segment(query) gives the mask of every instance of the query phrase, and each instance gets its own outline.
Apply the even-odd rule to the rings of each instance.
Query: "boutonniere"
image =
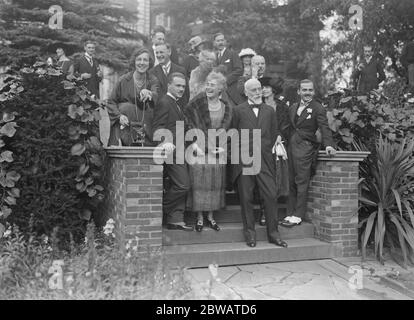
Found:
[[[224,62],[226,63],[230,63],[230,59],[229,59]]]
[[[308,114],[312,114],[313,110],[310,108],[308,108],[307,111]]]
[[[312,118],[311,115],[310,113],[306,119],[308,120]]]

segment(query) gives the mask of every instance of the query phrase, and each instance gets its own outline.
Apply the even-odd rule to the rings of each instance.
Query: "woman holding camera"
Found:
[[[151,145],[152,132],[151,127],[153,115],[153,109],[158,97],[159,83],[157,78],[148,72],[153,63],[149,50],[144,47],[140,47],[133,53],[130,61],[131,71],[120,77],[108,101],[108,111],[111,125],[108,145],[117,146],[122,145],[126,146],[137,145]]]

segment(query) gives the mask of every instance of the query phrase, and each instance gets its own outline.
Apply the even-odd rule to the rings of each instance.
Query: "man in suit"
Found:
[[[149,72],[156,76],[160,84],[159,95],[162,96],[166,94],[168,90],[168,77],[170,74],[177,73],[185,74],[185,69],[182,67],[172,62],[170,58],[171,52],[171,46],[167,43],[162,43],[155,46],[155,54],[159,64],[153,67]],[[182,97],[178,101],[178,103],[182,108],[188,103],[189,97],[188,79],[186,79],[186,84],[185,91]]]
[[[238,130],[240,139],[237,139],[239,149],[239,163],[235,164],[234,154],[232,157],[232,162],[234,166],[232,171],[233,181],[237,186],[240,199],[244,231],[246,242],[249,247],[255,247],[256,243],[255,220],[253,206],[253,191],[256,185],[257,185],[264,200],[264,207],[266,218],[268,241],[278,246],[287,247],[287,244],[280,237],[278,229],[278,221],[275,176],[275,160],[272,154],[272,150],[277,141],[281,141],[277,123],[276,114],[272,108],[262,102],[262,88],[260,82],[256,79],[250,79],[245,84],[245,93],[249,100],[236,107],[233,114],[232,127]],[[249,153],[254,155],[251,159],[246,159]],[[235,143],[232,136],[232,144]],[[249,161],[253,160],[253,166]]]
[[[414,37],[404,46],[403,51],[402,51],[400,60],[402,65],[405,67],[406,71],[407,78],[410,90],[414,95]]]
[[[358,93],[364,95],[375,89],[378,89],[379,86],[386,78],[384,71],[384,68],[381,62],[379,57],[373,54],[372,46],[364,46],[364,56],[361,60],[356,69],[353,73],[352,78],[354,82],[354,86]]]
[[[173,73],[169,75],[167,94],[160,99],[154,110],[153,125],[153,141],[159,141],[164,136],[164,140],[160,145],[170,156],[171,161],[167,161],[164,165],[164,171],[171,181],[167,185],[163,200],[164,221],[168,229],[189,231],[193,231],[193,227],[188,226],[183,222],[187,194],[190,188],[190,180],[187,166],[184,160],[177,162],[177,155],[184,154],[184,141],[177,141],[176,133],[178,124],[184,124],[184,115],[177,101],[183,96],[186,86],[186,80],[184,75],[180,73]],[[162,133],[164,130],[171,134],[172,141],[169,141]]]
[[[99,84],[102,79],[102,72],[99,67],[99,63],[94,56],[95,54],[95,43],[91,41],[87,41],[84,46],[85,52],[81,57],[75,60],[74,65],[74,72],[75,76],[79,77],[84,80],[86,80],[86,86],[89,91],[97,98],[99,98]]]
[[[292,226],[290,219],[291,217],[298,218],[293,225],[298,224],[303,220],[309,220],[306,216],[308,190],[312,171],[312,167],[315,163],[319,149],[319,144],[315,134],[319,128],[322,136],[322,143],[326,148],[325,150],[327,155],[334,156],[336,151],[333,147],[335,144],[332,137],[332,133],[329,127],[325,108],[319,103],[313,99],[315,94],[313,81],[307,80],[302,80],[298,91],[301,101],[292,105],[289,109],[289,116],[291,124],[291,131],[289,135],[288,142],[289,184],[288,217],[284,223],[288,226]]]
[[[155,26],[151,33],[151,40],[150,49],[154,63],[155,67],[159,62],[156,56],[155,51],[155,46],[166,42],[166,31],[164,27],[160,26]],[[179,58],[178,53],[175,47],[171,45],[171,51],[170,58],[173,63],[178,64],[179,64]]]
[[[239,95],[237,88],[237,82],[239,78],[243,73],[243,69],[241,61],[236,52],[227,47],[227,42],[223,33],[218,33],[213,36],[213,45],[216,52],[216,62],[218,67],[220,71],[222,70],[227,80],[227,92],[232,101],[236,105],[240,102]]]
[[[245,83],[250,79],[260,79],[266,76],[266,62],[264,57],[260,55],[256,55],[252,57],[251,62],[252,73],[251,76],[241,76],[238,78],[238,82],[237,86],[239,95],[239,99],[240,103],[246,101],[247,99],[244,88]]]

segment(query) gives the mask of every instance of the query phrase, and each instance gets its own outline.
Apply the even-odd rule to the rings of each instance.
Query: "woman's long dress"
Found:
[[[205,164],[193,164],[189,165],[189,169],[191,185],[191,190],[188,197],[187,207],[194,212],[207,211],[214,211],[222,209],[225,205],[226,172],[226,164],[220,164],[218,158],[214,154],[206,152],[206,155],[199,158],[205,157]],[[222,106],[217,112],[210,112],[211,124],[212,129],[217,129],[221,127],[224,115],[224,103]]]

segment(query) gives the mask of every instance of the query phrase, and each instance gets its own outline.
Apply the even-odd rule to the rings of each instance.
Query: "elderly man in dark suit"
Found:
[[[86,80],[86,86],[91,93],[97,98],[99,98],[99,84],[102,79],[102,72],[99,67],[99,63],[94,56],[95,54],[95,43],[91,41],[87,41],[84,46],[85,52],[81,57],[75,60],[74,65],[74,72],[75,76],[79,77],[84,80]]]
[[[169,159],[164,166],[165,174],[169,177],[170,181],[163,199],[163,203],[164,221],[168,229],[189,231],[193,231],[193,227],[183,224],[186,199],[187,194],[190,188],[190,181],[188,169],[183,157],[180,159],[179,155],[184,155],[184,141],[177,141],[177,128],[181,123],[184,131],[184,115],[182,110],[177,101],[183,96],[186,86],[186,80],[184,75],[180,73],[171,73],[168,79],[168,87],[167,94],[161,98],[155,108],[152,127],[153,127],[153,141],[159,141],[163,136],[164,138],[160,145],[169,155]],[[166,131],[171,134],[172,142],[162,133]]]
[[[227,42],[223,33],[218,33],[213,36],[213,45],[216,52],[216,63],[219,68],[218,70],[223,71],[223,72],[227,79],[227,92],[229,96],[232,100],[233,104],[239,104],[239,99],[237,89],[237,82],[239,78],[243,73],[243,69],[241,61],[236,52],[227,47]]]
[[[375,89],[378,89],[379,86],[386,78],[383,65],[378,56],[373,54],[373,50],[371,46],[364,46],[364,56],[361,60],[356,69],[353,73],[352,78],[354,82],[354,87],[359,93],[364,95]]]
[[[155,54],[159,64],[153,67],[150,71],[159,81],[160,85],[159,95],[161,96],[166,94],[168,90],[168,77],[170,74],[177,73],[185,74],[185,69],[171,61],[170,57],[171,55],[171,48],[170,44],[166,43],[162,43],[155,46]],[[178,100],[178,104],[183,108],[187,104],[189,100],[189,95],[188,80],[186,77],[186,86],[185,91],[182,97]]]
[[[315,94],[313,81],[307,80],[301,81],[298,93],[301,99],[300,103],[293,104],[289,110],[289,116],[291,124],[291,132],[288,139],[289,182],[288,218],[282,223],[286,226],[293,226],[300,223],[303,220],[309,220],[306,216],[308,190],[312,171],[312,167],[317,159],[319,144],[315,134],[319,128],[322,136],[322,143],[326,148],[326,154],[331,156],[335,155],[336,151],[333,147],[335,144],[332,137],[332,133],[329,127],[325,108],[319,103],[313,99]]]
[[[272,154],[272,150],[277,141],[281,141],[275,112],[271,107],[263,103],[262,98],[262,88],[260,82],[256,79],[250,79],[245,84],[245,91],[248,101],[236,107],[234,111],[232,122],[232,128],[236,128],[239,134],[238,144],[239,150],[238,159],[232,153],[232,162],[234,165],[232,172],[233,176],[233,180],[237,185],[241,206],[244,229],[244,233],[247,245],[254,248],[256,244],[255,219],[253,209],[253,190],[257,184],[264,201],[264,209],[266,218],[268,241],[278,246],[287,247],[287,244],[280,237],[278,229],[278,221],[275,176],[275,159]],[[231,144],[235,143],[233,135]],[[235,164],[236,160],[238,160],[238,164]]]

